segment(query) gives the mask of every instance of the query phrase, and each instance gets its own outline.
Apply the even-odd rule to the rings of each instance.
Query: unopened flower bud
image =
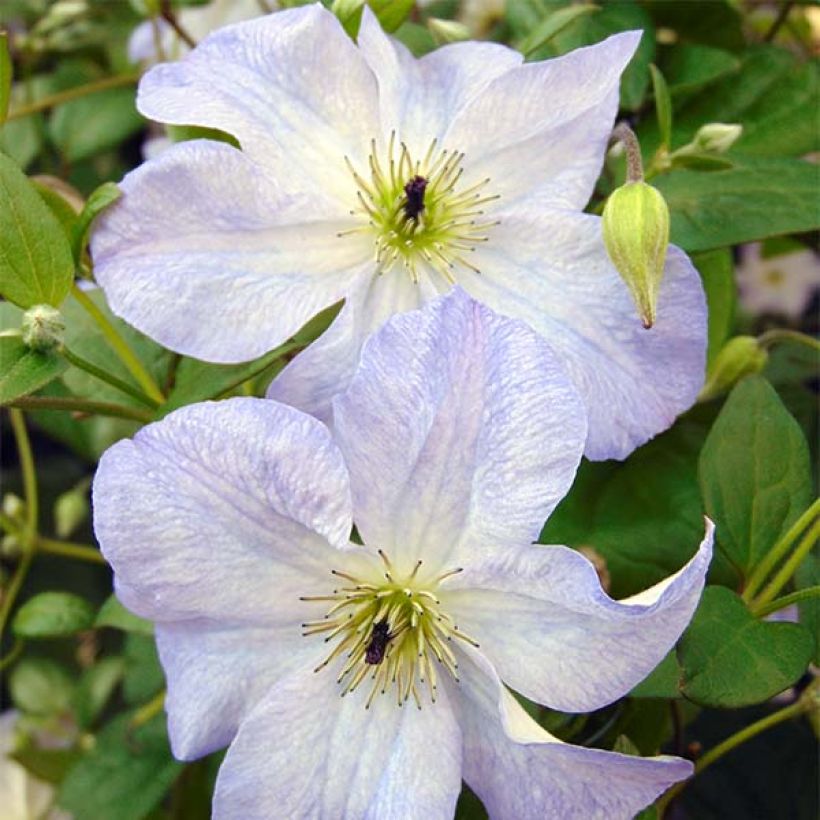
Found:
[[[711,399],[727,391],[737,382],[745,376],[761,372],[767,363],[768,355],[754,336],[737,336],[728,341],[720,351],[712,364],[705,384],[699,396],[699,400],[704,401]]]
[[[698,151],[721,154],[729,150],[742,134],[743,126],[739,124],[710,123],[701,127],[696,134],[692,142],[694,152]]]
[[[22,340],[30,349],[41,352],[47,352],[53,350],[62,343],[65,326],[60,312],[48,304],[40,304],[32,307],[24,313],[22,324]]]
[[[432,17],[427,20],[427,26],[436,42],[442,44],[463,41],[470,39],[470,31],[466,24],[456,21]]]
[[[655,323],[658,294],[662,278],[669,237],[669,212],[665,200],[658,190],[642,181],[626,182],[610,196],[604,209],[602,225],[604,241],[608,255],[630,290],[644,326],[649,329]]]
[[[18,496],[12,493],[6,493],[2,500],[2,512],[9,518],[16,521],[22,520],[25,515],[26,506],[24,501]]]
[[[83,481],[75,487],[59,496],[55,503],[53,511],[56,535],[61,538],[65,538],[72,534],[88,517],[90,509],[87,493],[87,482]]]
[[[22,545],[17,535],[13,534],[6,534],[0,542],[0,556],[10,559],[18,557],[22,552]]]

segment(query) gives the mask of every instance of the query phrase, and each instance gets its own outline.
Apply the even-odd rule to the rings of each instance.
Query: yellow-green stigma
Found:
[[[346,156],[345,161],[357,185],[357,204],[350,214],[365,217],[367,225],[338,234],[342,236],[365,231],[372,233],[375,241],[375,261],[378,274],[387,273],[396,266],[403,267],[416,283],[425,265],[437,271],[451,283],[455,283],[455,272],[460,266],[480,274],[479,269],[466,258],[480,243],[489,241],[489,230],[498,223],[485,219],[483,206],[499,197],[486,194],[489,177],[461,190],[464,154],[446,149],[437,150],[437,139],[433,140],[423,158],[414,160],[404,142],[396,149],[395,132],[390,138],[384,164],[378,159],[376,141],[372,140],[367,172],[360,172]]]
[[[303,601],[332,602],[323,619],[302,624],[305,636],[328,633],[324,642],[337,641],[335,647],[314,671],[318,672],[340,657],[341,668],[337,678],[342,697],[363,685],[371,687],[365,705],[368,709],[376,695],[394,688],[399,707],[412,697],[420,709],[422,704],[422,693],[426,688],[432,703],[436,701],[438,667],[442,668],[458,682],[458,662],[449,644],[455,638],[476,647],[477,643],[461,631],[448,614],[441,609],[441,602],[435,592],[441,582],[462,570],[454,569],[422,582],[419,577],[423,561],[418,561],[412,572],[404,577],[397,575],[386,555],[379,551],[385,570],[362,578],[334,570],[333,574],[347,582],[346,586],[333,590],[331,595],[302,597]]]

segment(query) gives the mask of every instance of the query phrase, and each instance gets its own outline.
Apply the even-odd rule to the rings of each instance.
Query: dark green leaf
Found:
[[[73,232],[77,219],[77,214],[65,198],[52,188],[45,184],[39,179],[33,177],[32,181],[41,197],[59,222],[68,241],[71,242]]]
[[[711,363],[729,337],[733,327],[737,298],[732,255],[729,249],[724,248],[692,255],[692,260],[701,276],[708,304],[708,344],[707,365]]]
[[[74,269],[69,245],[58,221],[43,201],[36,189],[10,158],[0,153],[0,295],[23,308],[44,303],[59,307],[71,285]]]
[[[656,115],[662,143],[667,149],[671,146],[672,122],[672,106],[668,87],[662,74],[654,64],[649,65],[655,102]]]
[[[89,728],[99,715],[123,677],[125,666],[123,659],[119,657],[108,657],[98,661],[92,666],[85,670],[78,684],[74,694],[74,710],[80,727]]]
[[[706,250],[755,240],[779,234],[807,232],[820,227],[820,210],[817,206],[817,191],[820,184],[820,166],[794,159],[741,157],[735,154],[733,169],[704,174],[696,171],[680,170],[655,178],[652,183],[663,193],[671,211],[671,241],[689,251]]]
[[[10,101],[13,69],[8,40],[8,32],[4,31],[0,31],[0,125],[4,124],[8,110]]]
[[[680,689],[681,669],[674,650],[671,650],[657,667],[639,684],[630,692],[630,697],[641,698],[656,698],[671,699],[680,697]]]
[[[727,0],[644,0],[643,4],[649,11],[656,25],[674,30],[682,40],[733,50],[741,50],[745,45],[742,27],[742,17],[738,10]]]
[[[68,770],[79,759],[80,753],[74,748],[42,748],[38,746],[27,737],[21,746],[15,748],[14,752],[10,757],[16,761],[38,779],[50,783],[59,783],[65,776]]]
[[[669,85],[670,93],[673,97],[680,94],[697,90],[738,69],[742,63],[734,54],[724,50],[695,44],[679,43],[671,47],[665,54],[663,65],[664,75]]]
[[[692,622],[679,643],[678,657],[683,669],[682,691],[687,698],[701,705],[726,708],[735,708],[765,701],[793,684],[805,671],[812,655],[813,641],[807,630],[799,624],[757,621],[734,592],[722,587],[707,587]]]
[[[815,665],[820,664],[820,598],[814,597],[801,602],[798,606],[800,622],[807,628],[814,638],[815,645],[814,660]],[[800,589],[820,585],[820,557],[814,554],[809,554],[795,573],[794,579],[796,588]]]
[[[121,604],[113,593],[103,604],[98,613],[94,625],[98,627],[111,627],[127,632],[132,632],[151,636],[153,632],[153,626],[151,622],[132,613]]]
[[[703,172],[711,172],[727,170],[734,167],[734,162],[729,158],[713,154],[698,152],[679,154],[672,158],[672,165],[673,169],[690,169]]]
[[[28,395],[59,376],[67,367],[66,361],[56,354],[36,352],[28,348],[19,337],[0,337],[0,404],[6,404],[22,396]]]
[[[72,813],[75,820],[142,820],[161,800],[182,769],[182,764],[173,760],[167,741],[164,716],[159,715],[145,725],[134,729],[130,727],[131,715],[121,715],[109,723],[98,736],[92,750],[72,768],[61,785],[58,795],[58,804]]]
[[[139,704],[147,701],[161,690],[164,684],[164,675],[158,657],[154,639],[137,633],[130,633],[126,636],[125,645],[125,659],[126,665],[123,686],[123,692],[126,702],[130,704]]]
[[[94,608],[88,601],[72,593],[51,591],[41,593],[29,599],[18,609],[12,625],[14,634],[20,638],[31,639],[68,636],[87,629],[93,625],[94,617]]]
[[[539,49],[573,22],[582,16],[599,11],[599,7],[593,4],[580,4],[558,9],[554,11],[540,21],[517,46],[518,50],[526,57]]]
[[[69,707],[73,693],[73,683],[69,672],[62,666],[54,661],[43,658],[23,658],[14,666],[9,677],[9,689],[12,700],[17,708],[26,713],[37,715],[49,715],[65,711]]]
[[[114,182],[106,182],[95,190],[88,198],[78,218],[74,227],[72,238],[72,249],[75,261],[79,262],[84,251],[90,228],[95,218],[106,208],[121,197],[121,190]]]
[[[707,514],[716,522],[716,535],[719,548],[739,571],[747,575],[773,546],[780,536],[808,506],[811,500],[811,477],[808,447],[800,427],[783,405],[774,389],[762,377],[752,376],[743,380],[734,388],[706,439],[699,461],[699,479]]]
[[[368,4],[376,16],[381,26],[387,33],[391,33],[395,31],[404,23],[414,6],[416,0],[368,0]]]

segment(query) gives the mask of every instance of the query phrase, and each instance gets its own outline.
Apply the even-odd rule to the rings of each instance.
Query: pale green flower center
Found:
[[[481,273],[469,258],[479,243],[488,242],[490,229],[498,223],[485,218],[483,206],[499,197],[487,193],[488,177],[466,187],[461,184],[464,154],[446,149],[438,150],[437,140],[433,140],[423,158],[414,158],[404,143],[397,144],[393,133],[384,156],[379,158],[376,141],[372,141],[367,170],[357,169],[347,156],[345,161],[357,185],[357,202],[350,214],[362,217],[366,224],[343,232],[338,236],[367,232],[374,237],[376,269],[379,274],[386,273],[397,267],[403,268],[416,283],[425,264],[437,271],[451,283],[455,283],[455,275],[459,267]]]
[[[462,632],[447,613],[443,611],[436,591],[441,582],[462,570],[454,569],[420,582],[421,561],[404,577],[399,576],[384,553],[379,551],[385,566],[381,578],[375,575],[364,578],[334,570],[333,574],[348,583],[326,596],[305,596],[303,601],[332,602],[323,619],[302,624],[305,636],[328,633],[324,642],[337,642],[328,656],[314,671],[318,672],[341,657],[337,682],[343,696],[363,685],[370,688],[365,704],[368,709],[377,694],[394,688],[398,706],[413,698],[420,709],[425,687],[432,702],[436,701],[438,675],[441,668],[458,682],[458,663],[450,645],[454,638],[476,647],[477,643]]]

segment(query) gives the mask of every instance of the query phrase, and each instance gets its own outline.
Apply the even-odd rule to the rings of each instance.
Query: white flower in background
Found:
[[[286,340],[318,311],[344,298],[345,305],[327,333],[290,363],[272,385],[270,396],[328,420],[331,399],[350,382],[364,339],[393,313],[414,308],[457,283],[496,311],[527,321],[556,350],[584,399],[590,423],[586,454],[593,458],[621,457],[666,427],[693,402],[703,381],[707,312],[698,274],[682,252],[670,247],[655,325],[649,332],[640,325],[629,292],[604,251],[599,218],[582,213],[598,176],[617,106],[620,74],[636,48],[641,33],[632,31],[550,61],[523,65],[521,54],[497,44],[471,42],[445,46],[419,60],[383,32],[365,7],[357,47],[329,12],[315,4],[221,29],[181,61],[154,67],[141,81],[137,105],[144,115],[168,123],[207,126],[233,133],[243,150],[205,139],[178,145],[124,178],[123,197],[102,215],[92,241],[95,273],[115,313],[172,350],[219,363],[255,358]]]
[[[768,257],[763,256],[761,243],[752,243],[742,247],[740,261],[736,268],[736,279],[739,290],[740,302],[744,309],[754,315],[772,314],[794,319],[800,318],[807,309],[812,298],[820,287],[820,257],[811,250],[797,250]]]
[[[205,5],[186,7],[176,10],[176,17],[181,27],[197,42],[213,31],[223,26],[257,17],[265,13],[264,9],[267,5],[273,10],[276,5],[266,0],[264,5],[258,0],[213,0]],[[168,60],[178,59],[191,50],[167,22],[160,17],[153,23],[149,20],[142,23],[133,30],[128,45],[128,57],[131,62],[158,62],[163,57]]]
[[[9,757],[16,749],[16,726],[19,716],[15,710],[8,710],[0,714],[0,819],[5,820],[70,820],[70,814],[52,807],[55,795],[53,786],[34,777],[21,765]]]
[[[522,323],[499,317],[458,290],[423,309],[394,317],[367,342],[348,391],[335,399],[335,433],[309,415],[274,401],[243,398],[184,407],[111,448],[102,458],[94,483],[95,534],[114,569],[117,595],[135,613],[155,620],[159,654],[168,679],[169,734],[175,755],[190,760],[231,744],[216,783],[215,818],[451,818],[463,778],[481,798],[492,817],[626,820],[693,769],[690,762],[666,756],[645,759],[562,743],[531,720],[506,687],[561,710],[576,712],[599,708],[623,696],[665,657],[697,606],[711,552],[711,530],[693,559],[681,571],[634,598],[616,603],[603,592],[590,561],[567,547],[531,545],[545,520],[572,482],[586,438],[582,403],[544,342]],[[354,522],[364,546],[348,541]]]

